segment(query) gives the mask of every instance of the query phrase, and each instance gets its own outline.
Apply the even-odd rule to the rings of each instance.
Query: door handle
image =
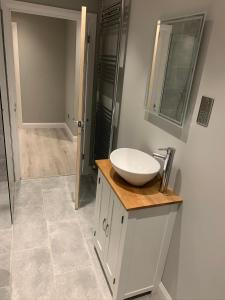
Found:
[[[84,122],[80,120],[73,120],[73,123],[79,128],[83,129],[84,127]]]

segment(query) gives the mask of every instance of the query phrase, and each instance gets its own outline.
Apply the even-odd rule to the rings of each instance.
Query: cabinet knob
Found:
[[[107,228],[106,223],[106,218],[104,218],[103,221],[102,226],[104,231],[106,231],[106,226]]]

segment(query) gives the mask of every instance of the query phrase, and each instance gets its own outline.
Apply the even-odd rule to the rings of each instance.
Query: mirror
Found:
[[[157,26],[151,73],[147,96],[147,105],[146,109],[152,113],[177,125],[182,127],[184,123],[190,95],[191,87],[195,69],[198,54],[205,17],[204,13],[192,16],[174,19],[158,21]]]

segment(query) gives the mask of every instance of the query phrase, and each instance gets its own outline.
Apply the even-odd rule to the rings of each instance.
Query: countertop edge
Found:
[[[124,202],[121,195],[111,183],[104,169],[101,164],[101,162],[106,161],[104,162],[109,161],[111,165],[111,163],[110,160],[105,159],[103,160],[97,160],[95,161],[98,168],[101,172],[114,192],[119,199],[124,208],[128,211],[132,211],[137,210],[154,207],[159,207],[161,206],[177,204],[178,205],[182,203],[183,201],[181,197],[177,195],[170,189],[167,190],[172,194],[170,195],[168,195],[168,197],[173,197],[173,195],[177,198],[176,200],[172,200],[172,199],[167,202],[156,203],[152,203],[147,205],[143,205],[141,206],[139,205],[131,207],[127,207]],[[132,187],[132,185],[129,185],[127,182],[128,187]],[[165,195],[159,192],[161,194],[167,197],[167,195]]]

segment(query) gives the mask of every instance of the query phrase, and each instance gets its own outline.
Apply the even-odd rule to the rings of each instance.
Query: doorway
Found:
[[[17,124],[19,140],[21,178],[24,179],[74,175],[76,170],[76,141],[77,129],[74,122],[77,118],[77,110],[78,106],[75,87],[76,57],[76,22],[74,21],[30,14],[18,13],[12,12],[12,25],[14,57],[16,84],[17,100]]]
[[[11,127],[13,146],[13,152],[15,176],[16,181],[20,182],[21,178],[21,165],[20,160],[21,156],[19,144],[18,115],[17,102],[17,93],[19,90],[16,85],[16,67],[14,62],[13,41],[13,36],[12,17],[13,13],[18,13],[53,18],[63,20],[76,21],[76,37],[75,70],[75,76],[73,83],[75,89],[74,102],[74,108],[77,104],[77,119],[73,118],[71,120],[76,126],[77,130],[77,134],[74,145],[75,175],[71,175],[71,181],[73,187],[71,193],[71,198],[74,203],[75,209],[78,209],[80,204],[80,178],[82,174],[88,174],[92,171],[92,167],[90,163],[90,138],[92,122],[92,117],[91,113],[93,89],[95,53],[96,22],[98,16],[94,13],[87,13],[86,7],[82,7],[81,11],[70,10],[66,9],[18,1],[13,0],[11,1],[2,1],[4,32],[5,52],[9,97],[9,102],[11,117]],[[55,127],[62,128],[62,122]],[[45,124],[41,124],[41,129],[45,128]],[[74,168],[70,160],[70,167]],[[29,165],[33,163],[30,159]],[[24,126],[30,126],[29,123]],[[65,125],[63,123],[63,130]]]

